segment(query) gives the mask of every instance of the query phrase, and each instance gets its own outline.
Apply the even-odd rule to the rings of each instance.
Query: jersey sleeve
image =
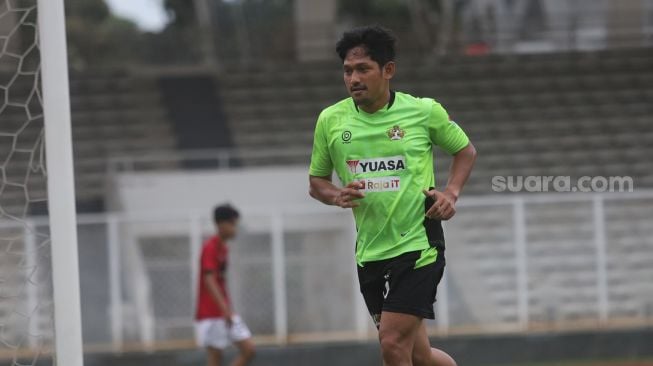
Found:
[[[448,114],[445,110],[439,103],[432,101],[432,104],[429,119],[429,133],[432,143],[441,147],[442,149],[450,154],[454,154],[466,147],[469,143],[469,138],[462,129],[455,122],[450,120]]]
[[[202,251],[201,258],[201,271],[202,273],[214,271],[218,270],[219,266],[217,253],[213,250],[214,246],[209,245],[205,245]]]
[[[317,176],[321,177],[326,176],[331,176],[333,169],[333,163],[329,152],[328,143],[328,138],[325,126],[326,124],[322,114],[320,116],[316,124],[314,135],[313,145],[311,157],[311,161],[309,170],[309,174],[313,176]]]

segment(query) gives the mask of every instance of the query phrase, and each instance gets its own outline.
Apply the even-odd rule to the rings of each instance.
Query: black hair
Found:
[[[395,46],[397,39],[391,31],[380,26],[379,25],[355,28],[344,33],[336,45],[336,51],[343,62],[349,50],[356,47],[361,46],[365,49],[367,55],[381,67],[385,66],[389,62],[395,60]]]
[[[214,223],[218,223],[226,221],[231,221],[239,218],[240,216],[239,212],[235,208],[228,204],[221,204],[223,205],[216,206],[214,210]]]

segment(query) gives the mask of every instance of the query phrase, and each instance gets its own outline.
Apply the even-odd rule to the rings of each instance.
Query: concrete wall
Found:
[[[108,205],[111,209],[132,213],[145,212],[183,212],[204,214],[208,216],[217,203],[229,202],[238,207],[257,211],[266,210],[277,210],[295,206],[310,207],[317,210],[329,208],[312,199],[308,194],[308,168],[304,166],[295,167],[270,167],[255,169],[246,169],[194,171],[190,173],[178,172],[124,173],[114,177]]]

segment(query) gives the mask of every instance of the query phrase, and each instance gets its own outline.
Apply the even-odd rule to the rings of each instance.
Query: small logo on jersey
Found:
[[[393,140],[401,140],[405,135],[405,131],[401,129],[398,125],[396,125],[391,128],[387,130],[387,134],[390,139]]]
[[[351,141],[352,135],[351,131],[347,130],[345,130],[342,134],[342,139],[343,143],[348,143]]]
[[[406,167],[404,156],[394,156],[392,157],[376,158],[372,159],[350,160],[346,161],[348,167],[352,174],[374,172],[395,171],[404,170]]]
[[[360,181],[364,184],[362,190],[369,192],[382,192],[399,191],[401,178],[396,176],[390,176],[388,177],[378,177],[363,179]]]

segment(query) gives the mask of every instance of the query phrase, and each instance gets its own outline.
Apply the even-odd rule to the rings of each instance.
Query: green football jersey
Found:
[[[354,180],[363,181],[365,197],[359,200],[360,206],[353,209],[357,230],[356,259],[360,266],[365,262],[392,258],[407,252],[430,249],[424,225],[425,208],[423,190],[435,186],[432,146],[436,144],[452,155],[468,145],[469,139],[460,127],[451,120],[442,106],[431,98],[417,98],[401,92],[392,92],[389,103],[371,115],[357,107],[351,98],[345,99],[323,110],[316,124],[309,174],[313,176],[331,176],[334,169],[344,187]],[[431,257],[434,262],[437,251]]]

